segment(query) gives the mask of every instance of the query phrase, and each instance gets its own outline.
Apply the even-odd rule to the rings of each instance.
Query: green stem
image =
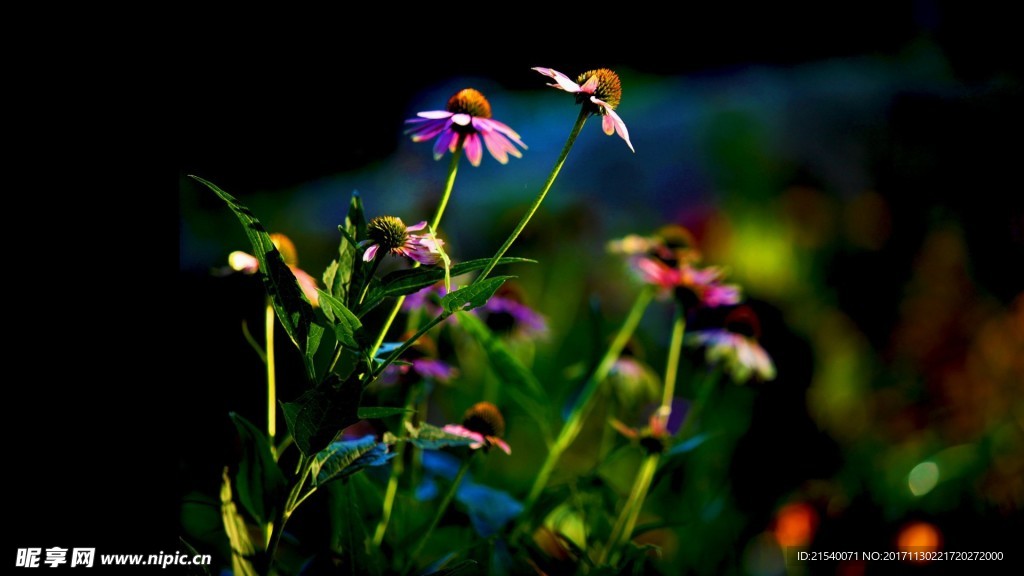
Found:
[[[662,402],[657,415],[666,428],[671,412],[672,402],[676,385],[679,362],[682,347],[686,321],[684,311],[682,306],[677,305],[674,318],[673,327],[665,373]]]
[[[267,556],[269,564],[273,566],[275,553],[280,541],[286,523],[297,505],[297,501],[313,464],[313,458],[305,455],[300,455],[297,472],[287,498],[272,525],[272,533],[267,546]]]
[[[690,429],[700,416],[718,380],[720,373],[716,368],[706,376],[697,392],[696,398],[688,410],[686,416],[678,434],[679,440],[684,440],[688,438]]]
[[[442,500],[435,514],[425,532],[422,533],[408,560],[405,568],[402,573],[406,574],[410,572],[415,564],[416,560],[429,538],[429,537],[440,521],[454,497],[461,482],[467,471],[476,452],[474,451],[463,461],[459,470],[456,476]]]
[[[639,471],[629,496],[616,521],[607,545],[601,555],[600,564],[608,563],[613,565],[618,561],[619,551],[622,545],[629,541],[653,478],[660,458],[660,453],[653,453],[646,456]]]
[[[628,499],[616,521],[606,547],[602,553],[601,563],[608,561],[613,565],[618,561],[621,549],[631,538],[637,519],[642,508],[651,484],[660,459],[660,452],[654,452],[647,455],[637,476]],[[664,429],[667,428],[677,377],[682,344],[685,331],[685,312],[682,306],[677,305],[675,312],[665,371],[662,402],[657,414]]]
[[[483,281],[497,264],[498,260],[504,255],[525,228],[536,212],[543,201],[558,175],[573,145],[585,122],[591,113],[586,106],[582,106],[578,117],[552,170],[540,192],[527,212],[507,239],[473,283]]]
[[[380,257],[374,258],[369,274],[366,276],[357,305],[361,305],[365,299],[367,293],[373,278],[381,262],[386,255],[382,253],[377,255]]]
[[[600,384],[604,380],[635,330],[654,294],[654,287],[647,286],[642,289],[618,332],[594,371],[584,385],[573,409],[555,441],[533,484],[524,504],[525,510],[529,510],[534,504],[547,483],[562,454],[576,438],[582,428],[582,424],[593,405],[592,401]]]
[[[432,328],[447,318],[451,314],[443,312],[426,324],[411,337],[384,359],[383,363],[377,368],[367,372],[368,381],[365,383],[364,388],[372,384],[377,380],[387,367],[395,361],[422,336]]]
[[[464,135],[460,135],[455,152],[450,163],[441,199],[431,220],[431,227],[436,233],[446,208],[453,188],[464,143]],[[370,358],[374,357],[383,343],[387,333],[400,311],[406,297],[402,295],[397,298],[390,311],[370,351]],[[420,262],[414,262],[413,269],[420,267]]]
[[[383,502],[382,515],[377,525],[373,538],[373,548],[380,548],[392,514],[399,479],[404,470],[404,460],[406,451],[410,449],[408,442],[402,442],[398,453],[392,461],[392,466]],[[409,421],[412,407],[419,390],[419,386],[415,384],[409,388],[405,405],[406,410],[402,416],[402,420],[399,430],[399,440],[404,439],[408,433],[406,426]]]
[[[271,448],[272,455],[276,458],[276,452],[274,446],[274,441],[276,434],[276,377],[274,344],[275,312],[268,296],[265,314],[266,364],[267,370],[267,428],[269,444]]]

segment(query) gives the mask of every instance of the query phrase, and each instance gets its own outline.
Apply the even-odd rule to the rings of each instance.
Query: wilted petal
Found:
[[[571,93],[577,93],[581,91],[581,87],[563,74],[555,70],[549,68],[535,67],[532,69],[555,80],[557,84],[547,84],[550,86],[558,88]]]
[[[591,100],[602,108],[603,112],[602,127],[606,134],[612,135],[613,131],[619,135],[627,144],[631,150],[635,153],[633,146],[630,141],[628,131],[624,123],[615,111],[606,103],[592,96]]]
[[[379,248],[379,244],[373,244],[368,247],[364,253],[363,257],[363,261],[368,262],[373,260]]]

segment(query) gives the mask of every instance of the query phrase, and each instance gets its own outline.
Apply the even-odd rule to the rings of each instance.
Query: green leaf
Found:
[[[329,482],[345,478],[367,467],[383,465],[396,454],[388,452],[388,445],[377,441],[373,435],[368,435],[362,438],[354,440],[332,442],[328,447],[316,454],[312,465],[313,481],[314,486],[320,487]]]
[[[249,531],[232,498],[231,482],[229,477],[227,468],[224,469],[220,495],[221,499],[221,513],[225,531],[228,537],[232,554],[232,564],[233,574],[240,576],[260,576],[253,563],[257,560],[257,547],[252,541]]]
[[[378,287],[372,285],[363,304],[359,307],[357,315],[361,317],[378,305],[387,297],[396,297],[411,294],[440,281],[445,278],[445,270],[440,268],[417,268],[397,271],[389,273],[382,278]],[[490,262],[489,257],[465,262],[453,265],[450,269],[450,276],[455,276],[482,269]],[[537,261],[523,258],[506,257],[499,260],[497,265],[502,265],[520,263],[535,263]]]
[[[546,416],[550,400],[544,388],[531,371],[516,358],[501,339],[494,334],[476,314],[458,311],[456,315],[460,326],[475,338],[480,343],[488,357],[490,365],[503,383],[502,391],[507,392],[510,398],[522,406],[525,412],[533,418],[546,438],[551,438],[550,425]]]
[[[335,335],[339,343],[344,347],[355,350],[360,350],[359,336],[361,336],[362,322],[346,307],[342,301],[322,290],[318,290],[320,297],[320,306],[328,320],[332,323]]]
[[[343,225],[338,228],[343,231],[338,250],[338,257],[328,267],[324,272],[323,279],[328,292],[333,296],[343,302],[349,302],[349,294],[353,271],[357,263],[358,248],[354,243],[360,238],[365,238],[366,219],[358,192],[353,192],[349,207]]]
[[[338,553],[340,557],[339,573],[350,574],[366,574],[373,576],[380,574],[379,555],[369,554],[369,539],[366,529],[367,521],[362,515],[359,508],[360,498],[353,482],[347,480],[342,487],[342,492],[335,491],[331,494],[340,496],[341,517],[339,523],[336,519]]]
[[[362,387],[357,377],[350,377],[343,382],[335,375],[331,374],[315,388],[307,390],[294,401],[282,403],[282,410],[297,447],[307,456],[315,454],[331,443],[340,431],[359,420],[357,413],[362,393]]]
[[[422,422],[418,428],[409,427],[409,436],[403,439],[397,437],[390,433],[386,433],[384,439],[385,443],[392,444],[401,441],[407,441],[421,449],[435,450],[446,447],[468,446],[475,443],[475,440],[446,432],[441,428]]]
[[[305,354],[307,366],[312,367],[314,366],[314,357],[320,345],[324,332],[324,328],[318,324],[314,323],[310,323],[307,339],[307,344]]]
[[[242,450],[242,455],[235,480],[239,501],[256,520],[265,525],[273,521],[277,511],[277,507],[283,496],[286,489],[286,479],[274,459],[266,435],[238,413],[230,412],[230,416],[239,434]]]
[[[440,303],[446,312],[451,313],[460,310],[471,310],[485,304],[504,282],[513,276],[497,276],[475,284],[471,284],[446,295]]]
[[[286,264],[263,226],[253,214],[249,208],[243,205],[235,198],[212,183],[192,174],[193,179],[203,184],[224,200],[240,221],[250,242],[255,256],[259,262],[260,273],[276,314],[290,339],[306,359],[307,374],[312,378],[315,373],[307,352],[309,326],[313,318],[312,307],[302,292],[293,274]]]
[[[379,419],[401,414],[407,412],[413,412],[414,410],[402,407],[363,407],[358,409],[358,417],[361,419]]]

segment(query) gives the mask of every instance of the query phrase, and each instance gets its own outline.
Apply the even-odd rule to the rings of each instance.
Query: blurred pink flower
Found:
[[[496,446],[507,454],[511,454],[510,446],[499,437],[504,434],[505,424],[504,419],[498,408],[491,402],[478,402],[466,411],[461,425],[451,424],[443,426],[444,432],[466,438],[475,441],[470,446],[471,450],[482,448],[487,449],[491,446]]]
[[[706,346],[705,359],[709,364],[722,366],[734,382],[739,383],[745,382],[753,377],[761,381],[767,381],[776,378],[776,369],[771,358],[758,342],[760,326],[756,316],[746,305],[732,311],[726,319],[725,328],[693,331],[685,337],[685,342],[693,347]]]
[[[294,245],[291,240],[282,234],[275,233],[270,235],[272,241],[278,249],[283,259],[295,277],[303,293],[314,307],[319,306],[318,282],[311,276],[296,265],[298,261]],[[255,274],[259,269],[259,260],[254,256],[242,251],[235,251],[228,255],[228,264],[232,270],[250,275]]]
[[[414,142],[421,142],[437,136],[433,150],[435,160],[440,159],[447,151],[455,153],[460,136],[464,138],[463,148],[472,166],[479,166],[482,158],[482,143],[496,160],[503,164],[507,164],[509,154],[521,159],[522,155],[513,143],[523,148],[527,148],[516,132],[506,125],[491,118],[491,106],[481,92],[471,88],[460,90],[448,100],[446,110],[425,111],[417,113],[418,118],[408,119],[406,123],[415,125],[407,131]]]
[[[631,150],[636,153],[630,141],[628,131],[623,121],[614,110],[620,102],[622,93],[621,82],[617,74],[605,68],[588,71],[580,75],[575,82],[560,72],[549,68],[536,67],[532,69],[555,80],[556,82],[548,85],[575,95],[577,102],[589,106],[591,113],[602,115],[602,127],[607,136],[616,133],[625,141]]]

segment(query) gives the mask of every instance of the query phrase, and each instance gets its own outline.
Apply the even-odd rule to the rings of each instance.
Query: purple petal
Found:
[[[513,130],[503,123],[489,118],[487,121],[494,130],[507,136],[518,145],[527,150],[527,146],[520,140],[520,136]]]
[[[379,248],[379,244],[374,244],[365,250],[363,257],[363,261],[368,262],[373,260]]]
[[[581,91],[581,87],[563,74],[555,70],[549,68],[535,67],[532,69],[555,80],[557,84],[547,84],[550,86],[558,88],[571,93],[577,93]]]
[[[413,225],[406,228],[407,231],[419,231],[424,229],[427,227],[427,223],[425,220]]]
[[[604,130],[608,135],[613,134],[609,127],[614,126],[615,131],[627,144],[635,154],[635,150],[629,139],[628,131],[624,123],[615,111],[605,102],[595,97],[591,97],[591,101],[601,106],[605,114],[602,123]],[[611,123],[609,123],[609,118],[611,118]]]
[[[441,132],[433,148],[434,159],[439,160],[444,154],[455,137],[456,136],[455,132],[449,129]]]
[[[508,160],[507,150],[505,145],[507,141],[505,137],[492,131],[482,133],[484,143],[492,156],[501,164],[507,164]]]
[[[444,119],[452,117],[453,113],[448,111],[440,110],[430,111],[421,112],[417,113],[417,116],[428,119]]]
[[[480,165],[482,157],[482,147],[479,136],[476,134],[468,134],[464,146],[467,157],[473,166],[475,167]]]
[[[432,138],[441,132],[449,125],[449,121],[445,120],[425,120],[426,123],[406,131],[414,142],[420,142],[428,140]]]

